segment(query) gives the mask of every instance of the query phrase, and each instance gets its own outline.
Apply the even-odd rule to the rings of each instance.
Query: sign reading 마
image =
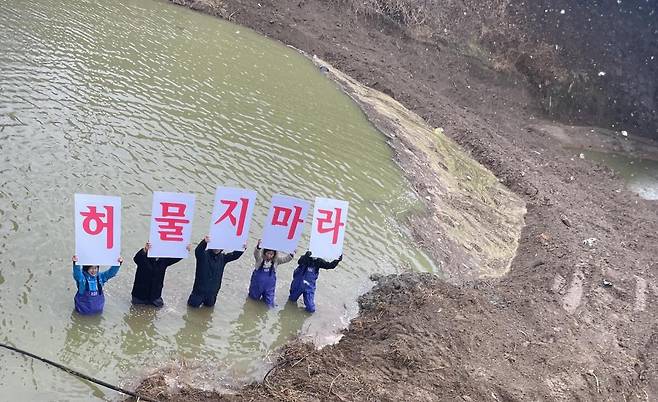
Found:
[[[299,242],[309,207],[309,203],[302,199],[277,194],[272,197],[270,209],[265,223],[261,246],[263,248],[291,253],[295,251]]]

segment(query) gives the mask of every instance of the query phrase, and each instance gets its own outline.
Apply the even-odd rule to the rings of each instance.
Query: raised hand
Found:
[[[122,264],[124,260],[123,259],[120,255],[117,260],[120,266]]]
[[[72,258],[72,262],[76,263],[78,262],[78,258],[77,255],[73,255]]]

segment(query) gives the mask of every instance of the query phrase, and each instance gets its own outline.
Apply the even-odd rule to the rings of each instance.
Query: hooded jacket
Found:
[[[195,249],[196,265],[195,278],[192,293],[199,295],[204,295],[209,294],[216,295],[221,287],[225,265],[230,262],[237,260],[245,251],[234,251],[230,253],[221,252],[217,254],[210,250],[206,250],[207,243],[203,239]]]
[[[298,259],[298,266],[293,273],[293,281],[303,281],[308,282],[308,285],[314,286],[319,274],[320,269],[335,269],[342,259],[342,257],[329,262],[321,258],[312,257],[310,252],[307,252]]]
[[[137,266],[133,288],[131,293],[133,297],[147,301],[153,301],[159,299],[161,296],[166,270],[170,266],[180,261],[182,258],[149,258],[146,251],[142,248],[136,254],[133,259]]]

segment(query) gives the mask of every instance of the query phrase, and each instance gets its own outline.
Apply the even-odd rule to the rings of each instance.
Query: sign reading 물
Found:
[[[255,191],[246,189],[225,187],[218,187],[216,192],[215,197],[209,232],[210,236],[210,242],[207,246],[208,249],[221,249],[229,251],[238,250],[242,250],[244,245],[248,241],[249,230],[256,198],[257,194]]]
[[[342,254],[344,237],[348,213],[349,202],[345,201],[317,197],[315,201],[309,249],[314,257],[322,258],[328,261],[336,259]]]
[[[148,257],[187,258],[188,254],[187,246],[190,242],[192,231],[192,227],[195,205],[195,195],[186,193],[160,192],[153,192],[153,200],[149,240],[151,247],[148,252]]]
[[[269,212],[265,224],[261,247],[291,253],[296,249],[301,235],[309,207],[309,203],[305,200],[276,194],[273,196]]]
[[[121,243],[121,197],[80,194],[74,194],[75,212],[75,253],[78,257],[78,265],[118,265],[117,260],[120,255]]]

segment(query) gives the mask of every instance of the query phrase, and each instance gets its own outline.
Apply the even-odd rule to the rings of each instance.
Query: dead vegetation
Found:
[[[226,2],[222,0],[169,0],[173,3],[179,5],[188,7],[194,10],[199,11],[231,21],[235,13],[228,11]]]
[[[333,0],[341,5],[348,5],[355,13],[367,16],[378,16],[389,20],[401,26],[408,27],[416,27],[426,24],[430,16],[428,6],[433,2],[417,0],[365,0],[361,1],[351,0]]]

